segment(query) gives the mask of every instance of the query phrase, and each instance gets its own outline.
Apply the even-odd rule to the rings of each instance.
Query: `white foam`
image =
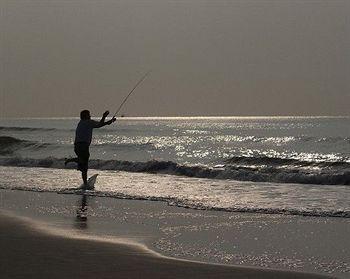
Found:
[[[350,218],[350,207],[349,203],[350,187],[346,186],[314,185],[242,182],[230,180],[218,180],[182,177],[160,174],[153,174],[107,171],[101,171],[95,187],[95,191],[91,195],[103,196],[128,199],[140,199],[162,201],[174,206],[188,207],[196,209],[232,211],[239,212],[254,212],[272,214],[283,214],[336,217]],[[7,189],[16,189],[34,191],[52,191],[59,192],[69,187],[75,188],[81,183],[80,173],[72,170],[66,170],[34,168],[0,167],[0,187]]]

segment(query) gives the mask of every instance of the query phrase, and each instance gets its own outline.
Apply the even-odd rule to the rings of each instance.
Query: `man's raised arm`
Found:
[[[109,111],[105,111],[103,114],[102,118],[101,118],[100,122],[98,122],[96,126],[95,127],[95,128],[99,128],[105,126],[105,125],[109,125],[116,121],[116,118],[114,117],[108,121],[105,121],[105,120],[109,113]]]
[[[105,118],[108,116],[109,112],[110,111],[105,111],[103,114],[102,119],[101,117],[100,123],[105,123]]]

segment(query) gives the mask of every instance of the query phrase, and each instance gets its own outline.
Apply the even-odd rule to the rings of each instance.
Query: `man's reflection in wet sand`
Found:
[[[78,229],[87,229],[88,226],[87,221],[87,195],[84,193],[82,196],[81,203],[76,212],[76,218],[75,227]]]

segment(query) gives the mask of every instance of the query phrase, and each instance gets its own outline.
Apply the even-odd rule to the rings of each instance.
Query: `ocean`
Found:
[[[152,117],[119,118],[113,125],[94,130],[93,140],[90,150],[90,174],[99,173],[95,195],[119,198],[164,201],[170,205],[198,209],[239,212],[270,213],[324,217],[335,217],[350,218],[350,117]],[[25,118],[21,119],[0,119],[0,188],[7,189],[54,192],[81,186],[80,173],[74,169],[75,165],[64,166],[64,158],[75,156],[73,149],[75,130],[79,118]]]
[[[64,166],[64,159],[74,156],[73,147],[77,118],[0,119],[0,210],[46,222],[41,227],[65,228],[69,234],[98,235],[131,238],[166,256],[211,263],[260,267],[327,274],[341,278],[349,278],[350,270],[349,260],[350,182],[350,117],[225,117],[129,118],[123,117],[113,124],[94,131],[90,162],[89,176],[99,173],[94,190],[83,196],[73,190],[82,184],[81,176],[74,163]],[[78,219],[83,207],[87,215],[87,220]]]

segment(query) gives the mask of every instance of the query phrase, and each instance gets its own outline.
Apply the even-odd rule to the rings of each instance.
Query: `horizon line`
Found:
[[[257,119],[270,118],[274,119],[283,118],[285,119],[290,118],[301,118],[299,119],[306,118],[350,118],[350,115],[308,115],[310,116],[304,115],[270,115],[248,116],[250,115],[244,116],[234,116],[236,115],[229,116],[227,115],[223,116],[217,115],[219,116],[203,116],[200,115],[196,116],[117,116],[117,119],[121,120],[122,119],[133,119],[137,120],[148,119],[157,119],[161,120],[172,119],[227,119],[252,119],[256,118]],[[3,117],[0,116],[0,119],[59,119],[79,119],[79,116],[27,116],[15,117],[11,116]],[[101,116],[95,116],[91,118],[98,118]]]

